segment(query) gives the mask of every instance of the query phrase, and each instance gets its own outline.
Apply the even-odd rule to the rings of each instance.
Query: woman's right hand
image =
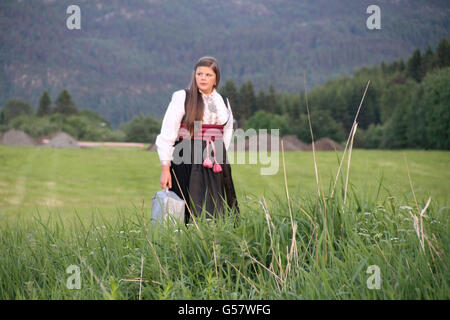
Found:
[[[162,170],[161,174],[160,183],[161,188],[164,189],[168,188],[171,189],[172,187],[172,181],[170,171],[170,166],[164,166],[161,166]]]

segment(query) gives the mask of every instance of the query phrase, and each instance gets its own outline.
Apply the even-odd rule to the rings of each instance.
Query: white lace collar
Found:
[[[210,95],[207,95],[204,93],[199,89],[198,90],[201,94],[204,99],[208,99],[210,97],[214,97],[216,94],[217,93],[215,88],[213,88],[212,93],[211,91]]]

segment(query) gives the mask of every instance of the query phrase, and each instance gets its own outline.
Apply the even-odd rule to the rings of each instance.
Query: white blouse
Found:
[[[173,93],[171,101],[169,104],[163,120],[160,134],[157,136],[155,144],[156,144],[158,155],[161,161],[173,160],[174,143],[177,140],[181,121],[185,113],[184,105],[185,103],[186,94],[185,90],[180,90]],[[221,95],[214,89],[210,96],[211,96],[216,107],[216,112],[210,112],[207,102],[207,96],[202,93],[204,101],[204,113],[202,121],[203,124],[225,124],[223,136],[225,147],[227,150],[230,144],[233,132],[233,117],[230,105],[227,99],[227,106],[226,106]]]

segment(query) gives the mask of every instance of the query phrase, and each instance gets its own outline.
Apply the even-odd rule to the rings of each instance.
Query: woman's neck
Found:
[[[208,93],[207,93],[199,89],[199,91],[208,97],[214,92],[214,88]]]

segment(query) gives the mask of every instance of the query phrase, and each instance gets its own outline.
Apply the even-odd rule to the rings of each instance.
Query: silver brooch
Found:
[[[215,113],[217,110],[214,100],[212,96],[211,96],[207,98],[207,103],[209,111]]]

